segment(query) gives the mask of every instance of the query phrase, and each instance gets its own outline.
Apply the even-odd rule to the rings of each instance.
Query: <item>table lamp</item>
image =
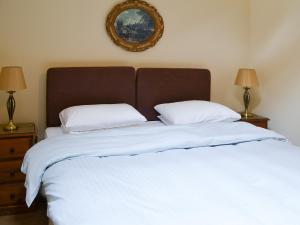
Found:
[[[22,67],[10,66],[12,67],[3,67],[1,71],[0,78],[0,90],[8,91],[9,97],[7,101],[7,109],[9,117],[9,123],[3,129],[11,131],[17,129],[17,127],[14,123],[13,121],[13,117],[16,105],[15,100],[13,96],[14,93],[19,90],[26,89],[26,85],[22,69]]]
[[[253,116],[252,115],[251,113],[250,113],[248,108],[250,103],[250,98],[251,100],[249,89],[250,91],[251,87],[255,87],[259,85],[259,83],[257,78],[256,71],[253,69],[247,69],[241,68],[243,69],[239,69],[235,82],[235,85],[242,86],[244,89],[244,97],[243,95],[245,111],[241,114],[243,118],[244,116],[245,118]]]

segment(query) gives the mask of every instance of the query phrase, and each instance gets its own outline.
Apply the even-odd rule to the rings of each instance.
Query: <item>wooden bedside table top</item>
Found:
[[[20,136],[28,134],[29,135],[35,134],[36,132],[35,124],[33,123],[18,123],[16,124],[18,128],[17,129],[12,131],[8,131],[4,130],[4,128],[6,124],[1,124],[0,127],[0,138],[3,137]]]
[[[253,115],[252,117],[246,117],[248,118],[243,117],[238,121],[241,121],[246,122],[254,125],[260,127],[268,129],[268,124],[269,118],[254,114]]]
[[[248,118],[242,117],[240,121],[254,121],[252,122],[256,121],[267,120],[268,122],[269,118],[255,114],[251,114],[254,116],[250,117],[246,117]]]

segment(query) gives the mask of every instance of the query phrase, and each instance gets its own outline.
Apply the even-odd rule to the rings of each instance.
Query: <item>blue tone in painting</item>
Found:
[[[152,36],[155,30],[155,24],[153,19],[146,11],[139,9],[128,9],[119,14],[116,19],[114,24],[117,35],[126,41],[133,43],[140,43],[144,42]]]

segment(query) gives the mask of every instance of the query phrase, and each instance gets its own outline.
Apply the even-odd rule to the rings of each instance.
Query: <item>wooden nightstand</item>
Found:
[[[23,158],[26,152],[32,145],[36,143],[37,136],[35,126],[33,123],[21,123],[16,125],[19,127],[14,131],[6,131],[3,129],[4,125],[0,125],[0,215],[17,213],[20,212],[26,212],[27,208],[25,201],[25,193],[26,191],[24,186],[25,176],[20,170]]]
[[[266,129],[268,128],[268,124],[269,118],[268,118],[254,114],[253,115],[252,117],[244,118],[243,118],[239,121],[244,121],[252,124],[259,127],[266,128]]]

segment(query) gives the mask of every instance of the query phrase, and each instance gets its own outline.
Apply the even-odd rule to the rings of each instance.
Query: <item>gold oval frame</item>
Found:
[[[106,29],[109,35],[115,44],[129,51],[136,52],[143,51],[154,46],[162,36],[164,29],[164,24],[163,19],[158,12],[155,7],[144,1],[140,0],[127,0],[127,1],[120,3],[113,7],[113,8],[110,12],[107,17],[106,24]],[[115,28],[115,20],[120,14],[129,9],[140,9],[145,11],[153,18],[155,25],[155,29],[153,34],[145,41],[140,43],[136,43],[128,42],[119,36],[118,35]]]

